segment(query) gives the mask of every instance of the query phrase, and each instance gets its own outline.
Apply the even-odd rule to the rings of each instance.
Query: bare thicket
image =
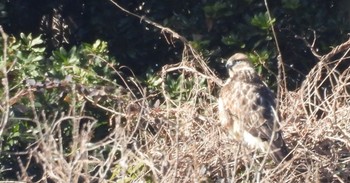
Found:
[[[157,96],[147,93],[144,87],[136,80],[125,82],[127,92],[120,98],[107,94],[116,104],[114,108],[109,108],[89,97],[72,90],[74,96],[70,111],[56,113],[48,116],[43,112],[36,112],[34,119],[21,119],[33,121],[39,129],[33,133],[38,139],[27,149],[28,161],[18,160],[22,170],[18,174],[18,179],[29,182],[33,179],[25,171],[34,164],[42,169],[41,181],[66,182],[143,182],[147,181],[156,182],[350,182],[350,157],[349,153],[350,131],[349,121],[350,117],[349,97],[350,69],[344,66],[349,60],[350,40],[334,48],[329,54],[319,58],[319,62],[307,75],[301,86],[296,91],[289,91],[285,88],[279,91],[284,92],[279,102],[279,111],[282,117],[281,122],[285,140],[293,152],[293,159],[278,165],[269,160],[265,164],[261,163],[262,158],[260,153],[247,149],[239,143],[229,138],[219,125],[217,113],[217,94],[222,82],[207,65],[207,61],[199,54],[195,52],[186,40],[171,30],[154,23],[170,41],[182,41],[184,46],[182,58],[177,65],[165,65],[159,74],[161,83]],[[93,116],[84,115],[85,105],[75,105],[74,100],[93,104],[110,115],[109,121],[111,129],[103,140],[91,142],[97,121]],[[174,74],[183,76],[180,92],[176,100],[166,88],[166,77]],[[72,124],[71,143],[63,142],[62,136],[64,123]],[[3,128],[8,120],[4,115],[8,115],[11,95],[7,94],[1,124]],[[28,96],[33,104],[31,109],[35,112],[33,93],[29,92]],[[189,80],[192,84],[190,88],[186,84]],[[4,74],[6,83],[6,68]],[[82,127],[81,121],[85,122]]]

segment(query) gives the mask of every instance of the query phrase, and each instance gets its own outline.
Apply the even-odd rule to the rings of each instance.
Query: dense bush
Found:
[[[88,87],[93,87],[95,91],[97,86],[110,86],[114,90],[118,88],[117,82],[113,79],[118,74],[115,69],[118,65],[114,59],[108,56],[107,42],[98,40],[93,44],[82,44],[67,51],[62,47],[53,51],[51,55],[45,54],[45,46],[41,36],[37,37],[21,34],[19,38],[11,37],[9,39],[6,58],[1,57],[2,63],[6,63],[10,91],[9,96],[10,113],[2,115],[9,115],[10,119],[7,123],[6,129],[2,135],[2,150],[1,159],[2,169],[14,169],[8,173],[8,171],[2,172],[4,177],[15,176],[14,172],[19,171],[17,156],[9,155],[12,152],[24,152],[33,143],[38,140],[38,133],[40,133],[41,125],[37,120],[43,120],[41,115],[46,114],[48,118],[52,118],[52,114],[59,112],[66,113],[68,116],[75,108],[72,108],[72,102],[77,108],[86,105],[80,100],[75,101],[77,96],[76,92],[80,92],[90,96],[94,91]],[[70,144],[72,126],[65,124],[64,130],[66,130],[64,144]],[[87,115],[93,115],[102,120],[104,115],[97,112],[92,112],[91,109],[83,113]],[[100,121],[95,125],[100,126],[106,126],[107,121]],[[94,100],[98,100],[103,94],[94,94]],[[3,86],[0,91],[3,95],[6,93]],[[73,89],[71,83],[76,83]],[[1,49],[5,50],[3,43]]]
[[[0,22],[10,37],[3,36],[0,44],[1,54],[1,126],[0,180],[9,180],[64,182],[121,182],[142,181],[146,182],[181,181],[185,182],[256,181],[302,181],[319,179],[320,181],[349,180],[347,163],[348,143],[347,111],[349,72],[347,61],[349,42],[337,47],[346,37],[349,27],[343,1],[326,1],[318,4],[312,1],[286,0],[270,2],[269,6],[271,11],[267,12],[264,2],[255,0],[233,1],[226,0],[214,1],[117,1],[131,12],[145,17],[138,18],[119,9],[108,1],[35,1],[11,0],[0,2]],[[224,135],[217,123],[216,94],[222,82],[219,78],[226,75],[221,59],[237,51],[248,53],[258,71],[272,88],[276,88],[278,46],[281,52],[286,69],[283,73],[287,78],[287,87],[282,90],[284,98],[280,98],[280,113],[284,120],[286,141],[294,148],[294,160],[282,166],[272,166],[271,162],[261,165],[258,159]],[[148,24],[152,20],[177,32],[186,39],[181,39],[154,24]],[[278,36],[274,38],[272,27]],[[330,51],[326,57],[320,57]],[[25,16],[18,16],[20,11]]]
[[[272,20],[268,18],[264,2],[255,0],[233,1],[228,0],[212,1],[192,1],[182,0],[164,2],[154,1],[118,1],[119,4],[133,12],[162,24],[175,30],[191,41],[192,45],[210,59],[209,65],[216,69],[221,76],[224,71],[221,66],[220,60],[238,51],[248,52],[255,55],[257,65],[272,85],[275,81],[270,72],[277,72],[276,65],[277,50],[272,35],[270,24],[274,25],[287,71],[290,90],[300,85],[305,75],[316,62],[304,40],[311,44],[314,38],[317,39],[314,49],[323,54],[329,51],[331,47],[340,43],[345,39],[349,30],[347,1],[324,1],[317,3],[311,0],[302,1],[296,0],[285,0],[269,2]],[[121,11],[108,1],[98,2],[92,0],[78,1],[42,1],[13,0],[1,2],[3,10],[1,23],[7,32],[16,36],[21,32],[30,33],[34,35],[43,34],[46,41],[47,54],[63,45],[68,49],[82,42],[93,42],[98,39],[108,41],[110,54],[114,55],[121,64],[130,67],[138,76],[145,76],[145,67],[158,71],[163,64],[177,63],[181,55],[181,47],[177,42],[170,44],[166,43],[172,40],[159,34],[160,30],[140,20]],[[16,16],[22,12],[25,16]],[[313,30],[317,35],[314,37]],[[268,72],[264,67],[268,67]]]

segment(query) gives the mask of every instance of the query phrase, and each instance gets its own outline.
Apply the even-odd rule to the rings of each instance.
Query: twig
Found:
[[[9,99],[10,101],[9,85],[7,73],[7,50],[7,44],[8,36],[4,31],[1,25],[0,27],[0,32],[3,39],[3,62],[1,63],[2,67],[3,77],[1,82],[4,87],[5,97],[5,99],[4,104],[5,102],[4,113],[3,111],[0,127],[0,137],[2,136],[3,132],[8,121],[9,116],[10,106]],[[0,145],[2,148],[2,141],[0,141]]]
[[[277,58],[278,62],[278,74],[277,81],[278,85],[277,92],[277,96],[278,100],[276,101],[281,101],[281,100],[283,97],[284,93],[286,93],[286,88],[287,90],[286,83],[285,68],[284,66],[283,59],[279,45],[279,44],[274,27],[271,20],[273,20],[272,19],[268,5],[267,0],[264,0],[265,4],[265,5],[269,19],[271,26],[271,28],[275,43],[278,54]],[[278,108],[280,102],[277,102],[277,106],[276,107]]]
[[[144,16],[141,16],[131,12],[127,10],[112,0],[108,0],[121,10],[126,13],[130,15],[140,19],[140,21],[143,21],[155,27],[160,29],[165,38],[168,43],[173,45],[173,39],[177,39],[181,41],[184,45],[184,48],[182,56],[184,58],[188,51],[187,50],[191,53],[200,66],[204,73],[210,75],[211,79],[218,85],[221,86],[222,82],[206,64],[199,54],[197,53],[189,43],[186,38],[182,36],[176,32],[167,27],[165,27],[155,22]],[[166,33],[170,35],[170,41],[168,38],[165,34]],[[182,59],[185,60],[187,59]]]
[[[153,21],[152,21],[148,18],[147,17],[138,15],[127,10],[112,0],[109,0],[109,1],[121,10],[126,13],[135,17],[139,18],[141,22],[142,21],[143,21],[160,29],[162,33],[167,33],[171,35],[171,38],[175,38],[180,40],[184,43],[188,43],[187,39],[185,37],[181,36],[177,33],[169,28],[163,26]]]
[[[306,39],[306,38],[301,36],[295,35],[295,38],[298,39],[302,40],[306,46],[310,49],[311,53],[318,59],[320,60],[323,57],[319,55],[315,49],[315,45],[317,36],[316,37],[316,32],[317,31],[313,30],[313,40],[312,44],[309,43]]]
[[[336,55],[336,54],[346,50],[350,48],[350,39],[340,45],[336,46],[333,50],[332,48],[332,51],[327,54],[323,56],[322,56],[321,60],[322,62],[326,62],[330,60],[330,58]]]

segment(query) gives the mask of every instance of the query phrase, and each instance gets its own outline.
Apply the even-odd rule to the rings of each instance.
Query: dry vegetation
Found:
[[[111,131],[106,138],[97,142],[90,142],[96,120],[92,117],[83,115],[84,107],[72,106],[72,113],[57,113],[55,117],[46,118],[40,114],[34,120],[42,129],[42,133],[37,133],[38,141],[28,150],[31,161],[22,164],[23,171],[19,174],[21,180],[30,181],[30,177],[24,172],[33,161],[44,169],[43,183],[50,179],[56,182],[144,182],[148,181],[153,182],[346,182],[350,181],[349,170],[350,161],[349,148],[350,128],[348,124],[350,111],[349,102],[349,96],[350,72],[349,68],[340,69],[339,65],[348,61],[349,41],[348,41],[323,58],[310,72],[304,82],[297,91],[289,92],[283,89],[283,99],[280,103],[280,112],[283,117],[282,123],[285,140],[293,151],[294,156],[291,161],[276,165],[269,159],[263,164],[261,154],[255,153],[227,137],[218,124],[216,100],[216,92],[221,83],[210,70],[200,56],[187,47],[184,51],[183,60],[177,65],[165,66],[161,73],[163,84],[160,94],[163,100],[154,100],[154,96],[145,94],[143,90],[137,82],[127,88],[138,88],[144,97],[135,98],[132,94],[122,100],[124,101],[114,109],[107,109],[97,103],[94,104],[110,114]],[[184,82],[190,80],[194,83],[191,88],[187,88],[184,84],[180,95],[184,95],[183,100],[171,99],[164,83],[166,75],[174,73],[184,74]],[[70,146],[72,150],[70,154],[63,153],[65,148],[60,138],[61,131],[60,124],[71,120],[73,124],[73,138]],[[105,156],[94,150],[107,148],[111,148]],[[79,124],[82,119],[89,121],[83,128],[79,130]],[[92,100],[88,96],[84,96],[86,101]],[[199,82],[206,80],[204,85]],[[136,92],[130,89],[128,93]]]
[[[27,161],[19,160],[22,170],[18,175],[19,179],[28,182],[32,180],[26,170],[34,164],[43,170],[42,182],[209,182],[350,182],[350,128],[349,124],[350,114],[349,100],[350,69],[340,66],[349,60],[350,40],[344,43],[325,56],[320,58],[319,62],[309,73],[299,89],[295,91],[287,91],[284,87],[279,108],[282,118],[281,122],[285,140],[293,152],[293,160],[277,165],[268,159],[264,164],[262,155],[248,149],[229,138],[219,125],[216,104],[217,92],[222,83],[208,67],[202,57],[192,50],[183,38],[185,46],[180,64],[164,66],[160,74],[161,86],[157,95],[147,93],[143,87],[136,81],[125,83],[126,94],[105,94],[109,100],[114,100],[116,104],[114,108],[109,108],[95,100],[72,90],[76,98],[73,98],[70,111],[60,112],[47,117],[45,113],[37,113],[32,120],[40,129],[34,133],[38,140],[27,150],[29,155]],[[103,139],[96,142],[91,141],[97,121],[93,116],[84,116],[85,105],[75,105],[75,101],[90,103],[109,114],[111,127],[108,135]],[[166,88],[165,78],[175,73],[183,76],[179,99],[172,98]],[[64,144],[62,140],[63,123],[72,123],[72,143]],[[32,108],[35,112],[34,99],[29,91],[28,95],[33,104]],[[172,34],[171,30],[162,28],[163,32]],[[187,80],[192,82],[190,89],[186,84]],[[141,93],[140,97],[136,97],[136,92]],[[81,121],[86,121],[82,128]],[[71,150],[67,155],[67,148]],[[177,34],[174,38],[179,38]]]

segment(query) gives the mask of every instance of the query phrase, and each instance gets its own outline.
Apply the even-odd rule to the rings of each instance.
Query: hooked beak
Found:
[[[231,61],[227,61],[225,65],[226,68],[229,69],[233,67],[235,65],[234,62]]]

